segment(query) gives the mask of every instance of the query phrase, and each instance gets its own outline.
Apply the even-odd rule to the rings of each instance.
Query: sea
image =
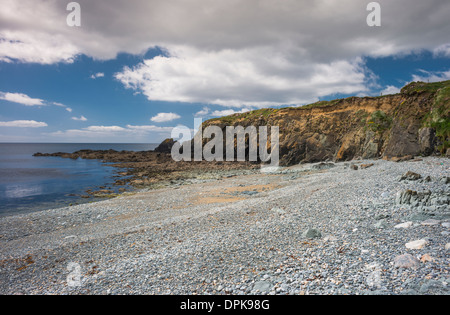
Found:
[[[155,149],[158,144],[82,144],[54,143],[48,144],[26,143],[0,143],[0,216],[4,216],[27,213],[49,209],[55,209],[71,205],[93,201],[93,199],[85,199],[81,197],[88,189],[95,190],[103,186],[111,190],[117,191],[119,187],[113,185],[120,169],[98,160],[68,159],[57,157],[32,157],[36,153],[51,153],[62,152],[71,153],[85,149],[97,150],[136,151],[146,151]]]

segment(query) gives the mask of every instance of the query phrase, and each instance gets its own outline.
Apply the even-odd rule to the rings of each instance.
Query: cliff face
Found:
[[[214,125],[220,127],[225,131],[225,126],[279,126],[280,134],[280,164],[285,165],[330,160],[343,161],[358,158],[368,158],[395,157],[440,154],[447,154],[449,148],[450,128],[450,81],[427,84],[422,82],[412,83],[402,89],[400,94],[377,97],[369,97],[361,98],[355,97],[327,102],[321,102],[298,108],[266,109],[209,120],[204,123],[203,128]]]

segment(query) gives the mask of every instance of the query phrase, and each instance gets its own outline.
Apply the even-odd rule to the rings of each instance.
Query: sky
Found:
[[[267,107],[301,106],[319,101],[352,96],[373,96],[398,93],[401,87],[413,81],[435,82],[450,79],[450,2],[446,0],[378,0],[380,11],[367,7],[371,1],[355,0],[234,0],[221,1],[201,0],[78,0],[79,10],[64,0],[0,0],[0,142],[151,143],[157,143],[169,137],[174,126],[184,125],[193,128],[194,117],[206,119]],[[379,11],[380,26],[369,26],[368,21]]]

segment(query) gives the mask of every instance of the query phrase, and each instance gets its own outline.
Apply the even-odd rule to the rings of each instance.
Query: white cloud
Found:
[[[72,108],[69,107],[61,103],[57,102],[53,102],[53,105],[60,107],[66,108],[64,109],[70,113],[73,111]]]
[[[446,71],[431,71],[419,70],[420,74],[417,74],[413,75],[412,80],[413,81],[432,82],[436,82],[450,80],[450,70]]]
[[[45,127],[49,126],[47,124],[43,122],[39,122],[32,120],[18,120],[14,121],[0,122],[0,127],[7,127],[26,128],[38,128]]]
[[[85,121],[83,122],[87,121],[87,118],[83,116],[79,117],[73,117],[70,119],[77,121]]]
[[[173,113],[160,113],[150,119],[150,120],[154,122],[160,123],[165,122],[169,122],[181,118],[181,116],[177,114]]]
[[[20,93],[8,93],[0,92],[0,99],[15,103],[21,104],[27,106],[43,106],[45,105],[43,100],[35,98],[32,98],[27,95]]]
[[[196,117],[204,117],[209,115],[210,111],[210,109],[206,107],[203,108],[203,109],[193,115]]]
[[[401,88],[396,87],[394,86],[388,85],[385,89],[380,92],[384,95],[396,94],[400,93]]]
[[[145,61],[132,69],[127,67],[120,73],[116,73],[116,78],[123,83],[125,87],[140,91],[150,100],[157,100],[194,103],[199,102],[220,105],[230,107],[263,107],[277,105],[291,105],[308,103],[315,100],[319,97],[337,93],[356,93],[367,90],[366,86],[369,75],[360,58],[356,58],[350,61],[343,60],[333,61],[329,63],[297,63],[303,56],[303,52],[287,48],[281,51],[276,48],[269,47],[253,49],[247,49],[242,51],[226,50],[215,52],[205,52],[187,47],[174,47],[171,51],[171,57],[158,57]]]
[[[438,47],[434,50],[434,54],[439,57],[450,57],[450,43],[445,44]]]
[[[95,79],[104,77],[105,75],[104,73],[100,72],[95,74],[94,74],[90,76],[91,79]]]
[[[231,110],[233,109],[218,111],[220,110],[213,111],[211,114],[211,116],[215,117],[219,117],[228,116],[239,113],[243,113],[251,111],[251,109],[243,108],[245,109],[243,109],[239,111]]]
[[[125,131],[125,128],[124,128],[117,126],[91,126],[84,129],[84,130],[88,131],[99,132],[120,132]]]
[[[73,129],[48,133],[45,135],[50,139],[56,141],[59,139],[63,139],[64,141],[83,142],[97,142],[113,143],[124,142],[134,143],[138,142],[145,143],[158,143],[164,139],[169,138],[174,127],[161,127],[150,125],[127,125],[126,127],[114,126],[92,126],[80,129]]]
[[[141,54],[152,47],[160,47],[167,52],[167,56],[154,58],[134,67],[124,69],[116,76],[124,85],[144,94],[149,100],[195,102],[233,107],[262,107],[276,105],[307,103],[335,93],[353,94],[368,93],[370,74],[364,67],[363,56],[379,57],[406,54],[426,49],[438,55],[449,56],[450,45],[448,15],[450,4],[449,0],[378,0],[382,8],[382,27],[374,28],[366,26],[367,2],[356,0],[329,1],[283,0],[237,0],[227,1],[181,0],[166,1],[152,0],[78,0],[82,9],[82,27],[69,28],[65,23],[67,12],[59,0],[3,0],[0,15],[0,60],[8,62],[22,62],[48,64],[60,62],[73,62],[78,55],[84,54],[97,60],[114,59],[119,52]]]
[[[171,132],[173,129],[173,127],[160,127],[152,125],[145,125],[139,126],[127,125],[127,128],[132,131],[141,131],[150,132],[167,133]]]

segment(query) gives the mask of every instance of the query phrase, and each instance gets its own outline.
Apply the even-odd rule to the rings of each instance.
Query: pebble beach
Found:
[[[256,170],[217,172],[218,177],[183,180],[162,188],[125,194],[113,199],[93,203],[0,218],[0,294],[52,294],[75,295],[79,294],[222,295],[445,295],[449,293],[450,203],[450,159],[429,157],[398,163],[381,160],[370,160],[335,163],[306,164],[281,169],[267,175]]]

